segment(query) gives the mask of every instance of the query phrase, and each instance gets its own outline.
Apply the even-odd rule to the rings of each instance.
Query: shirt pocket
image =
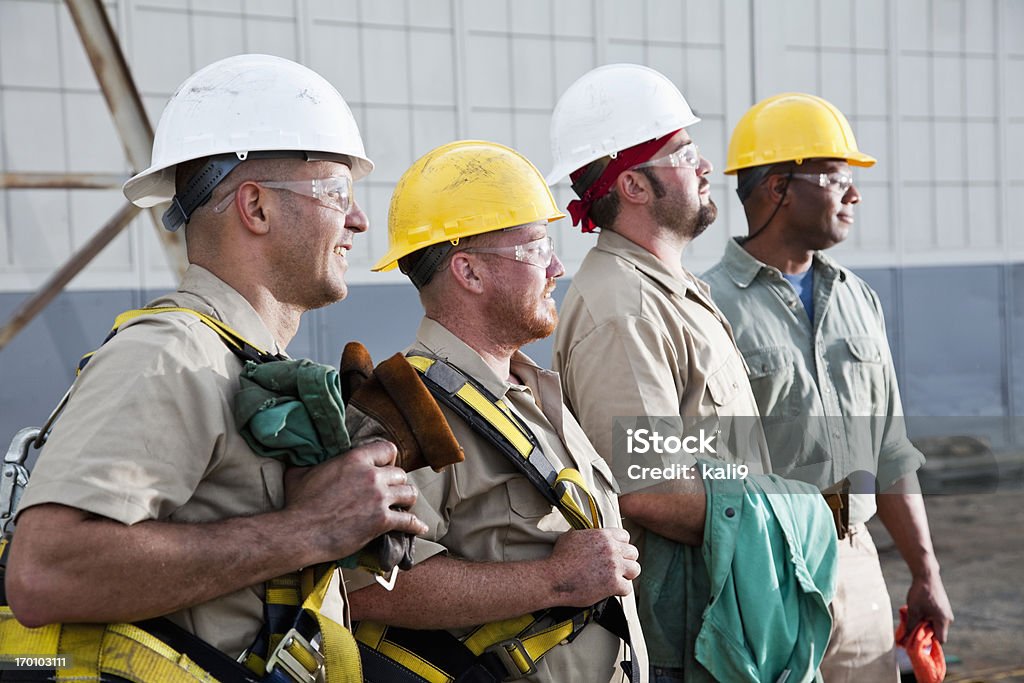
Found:
[[[731,358],[727,363],[709,375],[706,382],[711,399],[717,407],[726,406],[734,400],[740,389],[740,382],[735,361]]]
[[[559,534],[568,529],[568,525],[561,516],[539,492],[530,481],[522,477],[517,477],[506,481],[505,486],[508,498],[508,523],[504,533],[500,548],[500,556],[503,561],[517,561],[538,559],[549,555],[551,547]]]
[[[591,462],[591,466],[595,473],[594,479],[596,486],[600,486],[605,485],[609,491],[617,495],[621,492],[618,483],[604,458],[599,457]]]
[[[552,506],[540,493],[530,481],[524,477],[517,477],[506,482],[506,486],[510,508],[517,516],[527,520],[538,520],[552,511]]]
[[[869,416],[886,414],[885,364],[887,356],[880,341],[871,337],[859,336],[842,339],[834,347],[833,356],[838,366],[839,376],[837,380],[841,383],[839,394],[843,414],[851,416]]]
[[[795,395],[794,387],[795,377],[793,354],[789,347],[761,347],[743,355],[748,369],[748,376],[755,399],[763,420],[767,422],[792,418],[800,415],[799,397]]]

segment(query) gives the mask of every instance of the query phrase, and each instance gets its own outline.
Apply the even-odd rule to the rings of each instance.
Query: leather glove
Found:
[[[385,439],[395,444],[398,451],[396,465],[408,472],[429,465],[436,471],[463,460],[464,454],[438,405],[414,369],[401,354],[396,354],[374,368],[369,354],[363,345],[357,342],[349,342],[343,351],[339,375],[343,397],[346,403],[346,426],[354,445],[376,439]],[[404,570],[411,568],[414,536],[397,532],[389,532],[372,541],[364,551],[377,561],[379,571],[386,573],[396,566]]]

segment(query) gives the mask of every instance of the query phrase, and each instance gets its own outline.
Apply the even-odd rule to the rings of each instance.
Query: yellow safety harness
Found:
[[[355,633],[363,659],[364,680],[374,683],[479,683],[520,679],[536,672],[536,663],[554,648],[573,641],[589,623],[597,622],[631,646],[628,629],[620,603],[613,598],[588,608],[559,608],[481,625],[460,639],[443,630],[405,629],[367,621],[356,624]],[[501,400],[455,366],[442,359],[412,354],[406,358],[420,373],[425,384],[439,402],[449,407],[506,457],[564,517],[573,529],[602,528],[603,522],[599,508],[579,472],[571,468],[557,469],[544,453],[532,432]],[[639,667],[631,660],[622,664],[634,682],[639,680]],[[572,494],[578,493],[582,506]]]
[[[363,681],[357,643],[347,628],[320,613],[334,572],[334,565],[323,565],[274,579],[266,583],[263,630],[239,663],[163,618],[130,624],[56,624],[34,629],[23,627],[14,617],[2,592],[2,580],[11,534],[6,531],[0,543],[0,682],[17,674],[16,680],[65,681],[117,681],[173,683],[314,683],[322,670],[326,683],[353,683]],[[126,323],[142,316],[182,312],[197,318],[219,335],[230,350],[243,361],[269,362],[285,358],[260,349],[223,322],[190,308],[154,307],[127,311],[118,316],[104,344]],[[68,399],[69,389],[41,430],[21,430],[5,459],[5,473],[9,460],[21,467],[21,485],[4,501],[10,509],[4,520],[13,519],[17,500],[28,476],[23,467],[30,446],[41,447]],[[15,670],[15,657],[54,663],[49,669]],[[79,374],[93,354],[89,353],[79,362]],[[69,666],[58,666],[62,655]]]

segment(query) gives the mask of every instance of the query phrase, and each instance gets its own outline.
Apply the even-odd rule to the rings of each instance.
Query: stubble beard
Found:
[[[531,306],[527,306],[523,299],[518,297],[503,297],[498,299],[495,305],[495,319],[503,322],[506,328],[506,340],[509,346],[519,348],[533,342],[549,337],[554,331],[557,324],[558,316],[552,299],[543,299],[545,307],[550,306],[550,316],[545,316],[538,311],[539,306],[535,303]]]

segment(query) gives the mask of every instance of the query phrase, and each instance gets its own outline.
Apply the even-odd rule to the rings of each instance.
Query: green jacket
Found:
[[[705,481],[708,500],[703,555],[710,574],[710,599],[696,643],[696,658],[717,680],[730,682],[801,683],[813,680],[830,638],[832,619],[828,606],[834,596],[838,552],[831,512],[815,487],[770,474],[739,480]]]

